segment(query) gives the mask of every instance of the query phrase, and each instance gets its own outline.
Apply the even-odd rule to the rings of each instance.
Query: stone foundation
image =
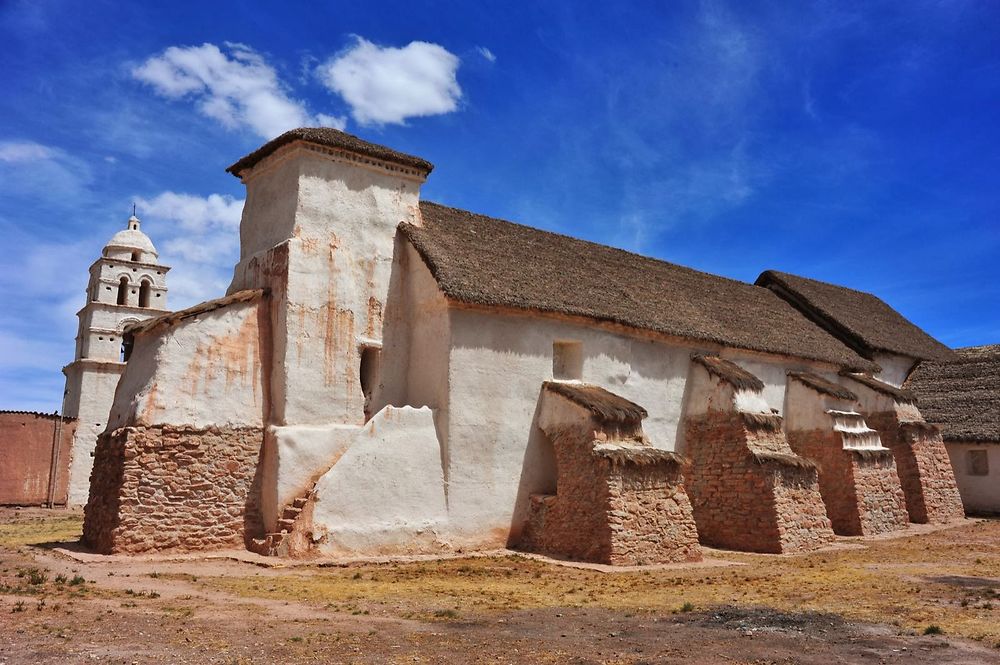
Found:
[[[85,509],[83,542],[99,553],[135,553],[156,550],[213,550],[247,546],[252,538],[263,535],[259,504],[259,462],[264,432],[259,428],[212,428],[204,429],[158,426],[154,427],[126,427],[100,436],[96,450],[89,501]]]
[[[558,472],[557,495],[532,495],[527,521],[520,543],[522,549],[556,555],[578,560],[617,565],[638,565],[698,560],[700,555],[691,506],[684,488],[680,460],[667,458],[667,452],[658,460],[645,460],[604,457],[595,452],[595,442],[564,434],[554,442]]]
[[[887,450],[857,450],[845,449],[842,437],[836,430],[791,431],[788,435],[789,446],[798,454],[816,461],[819,468],[818,478],[820,490],[834,533],[847,536],[872,535],[897,530],[906,526],[908,519],[903,493],[892,454]]]
[[[868,424],[879,432],[883,444],[892,451],[905,498],[905,504],[911,523],[944,523],[964,517],[964,510],[949,457],[940,433],[936,427],[924,422],[900,422],[896,414],[892,412],[881,412],[865,416]]]
[[[781,417],[712,410],[703,415],[686,419],[685,441],[692,462],[688,487],[700,541],[709,546],[756,552],[777,553],[809,551],[832,541],[833,534],[818,487],[817,470],[809,461],[794,455],[781,431]]]

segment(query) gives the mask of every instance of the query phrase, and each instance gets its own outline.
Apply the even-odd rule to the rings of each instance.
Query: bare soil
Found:
[[[0,665],[23,663],[441,663],[983,663],[1000,662],[1000,520],[970,520],[949,529],[914,528],[901,538],[842,539],[831,549],[807,555],[772,556],[710,551],[711,566],[648,567],[612,573],[598,567],[578,567],[511,553],[437,560],[293,563],[236,553],[211,556],[101,557],[60,549],[80,536],[80,512],[0,509]]]

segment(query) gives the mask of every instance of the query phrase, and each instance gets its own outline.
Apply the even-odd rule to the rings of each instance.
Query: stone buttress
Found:
[[[785,408],[785,423],[788,442],[794,452],[817,462],[819,467],[819,487],[835,533],[850,536],[879,534],[904,528],[908,522],[903,493],[891,450],[882,446],[878,432],[868,427],[861,413],[855,393],[818,375],[805,372],[789,372]]]
[[[754,552],[779,553],[806,551],[817,548],[832,540],[833,533],[819,490],[816,463],[792,452],[782,430],[782,418],[769,409],[761,394],[764,383],[738,365],[715,356],[694,356],[685,408],[684,431],[685,453],[692,460],[687,486],[701,543],[706,545]]]
[[[554,448],[557,475],[555,495],[532,494],[527,522],[519,544],[522,549],[604,564],[633,565],[699,560],[700,554],[690,503],[683,486],[683,459],[677,454],[652,447],[643,436],[641,422],[647,412],[637,405],[596,386],[576,383],[548,382],[543,385],[539,424]]]
[[[917,406],[915,397],[910,393],[867,375],[847,373],[844,378],[858,395],[868,424],[877,430],[883,444],[892,451],[905,498],[905,504],[911,523],[944,523],[964,517],[964,510],[952,467],[940,432],[937,427],[925,422]]]

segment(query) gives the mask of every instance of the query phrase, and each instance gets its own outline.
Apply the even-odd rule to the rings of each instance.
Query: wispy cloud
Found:
[[[446,114],[456,110],[463,93],[455,76],[461,60],[438,44],[415,41],[402,48],[379,46],[361,37],[355,37],[355,43],[320,67],[318,71],[321,81],[333,92],[341,96],[350,107],[352,117],[361,125],[403,124],[408,118]]]
[[[484,59],[491,63],[496,62],[497,58],[495,54],[488,48],[483,46],[477,46],[476,50]]]
[[[152,86],[159,94],[171,99],[194,99],[200,113],[219,122],[227,128],[247,127],[263,138],[271,138],[291,128],[316,124],[344,128],[345,118],[322,114],[311,114],[303,101],[292,98],[273,68],[262,55],[246,45],[226,42],[224,50],[214,44],[208,43],[198,46],[171,46],[159,55],[150,58],[131,72],[135,78]]]

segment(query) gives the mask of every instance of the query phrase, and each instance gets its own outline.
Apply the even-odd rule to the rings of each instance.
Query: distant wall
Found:
[[[58,425],[62,420],[53,500],[58,505],[66,504],[72,439],[77,428],[77,421],[72,419],[62,419],[55,415],[21,412],[0,412],[0,505],[34,505],[45,503],[48,498],[53,446]]]
[[[995,443],[960,442],[946,441],[946,446],[966,513],[981,514],[1000,514],[1000,444]]]

